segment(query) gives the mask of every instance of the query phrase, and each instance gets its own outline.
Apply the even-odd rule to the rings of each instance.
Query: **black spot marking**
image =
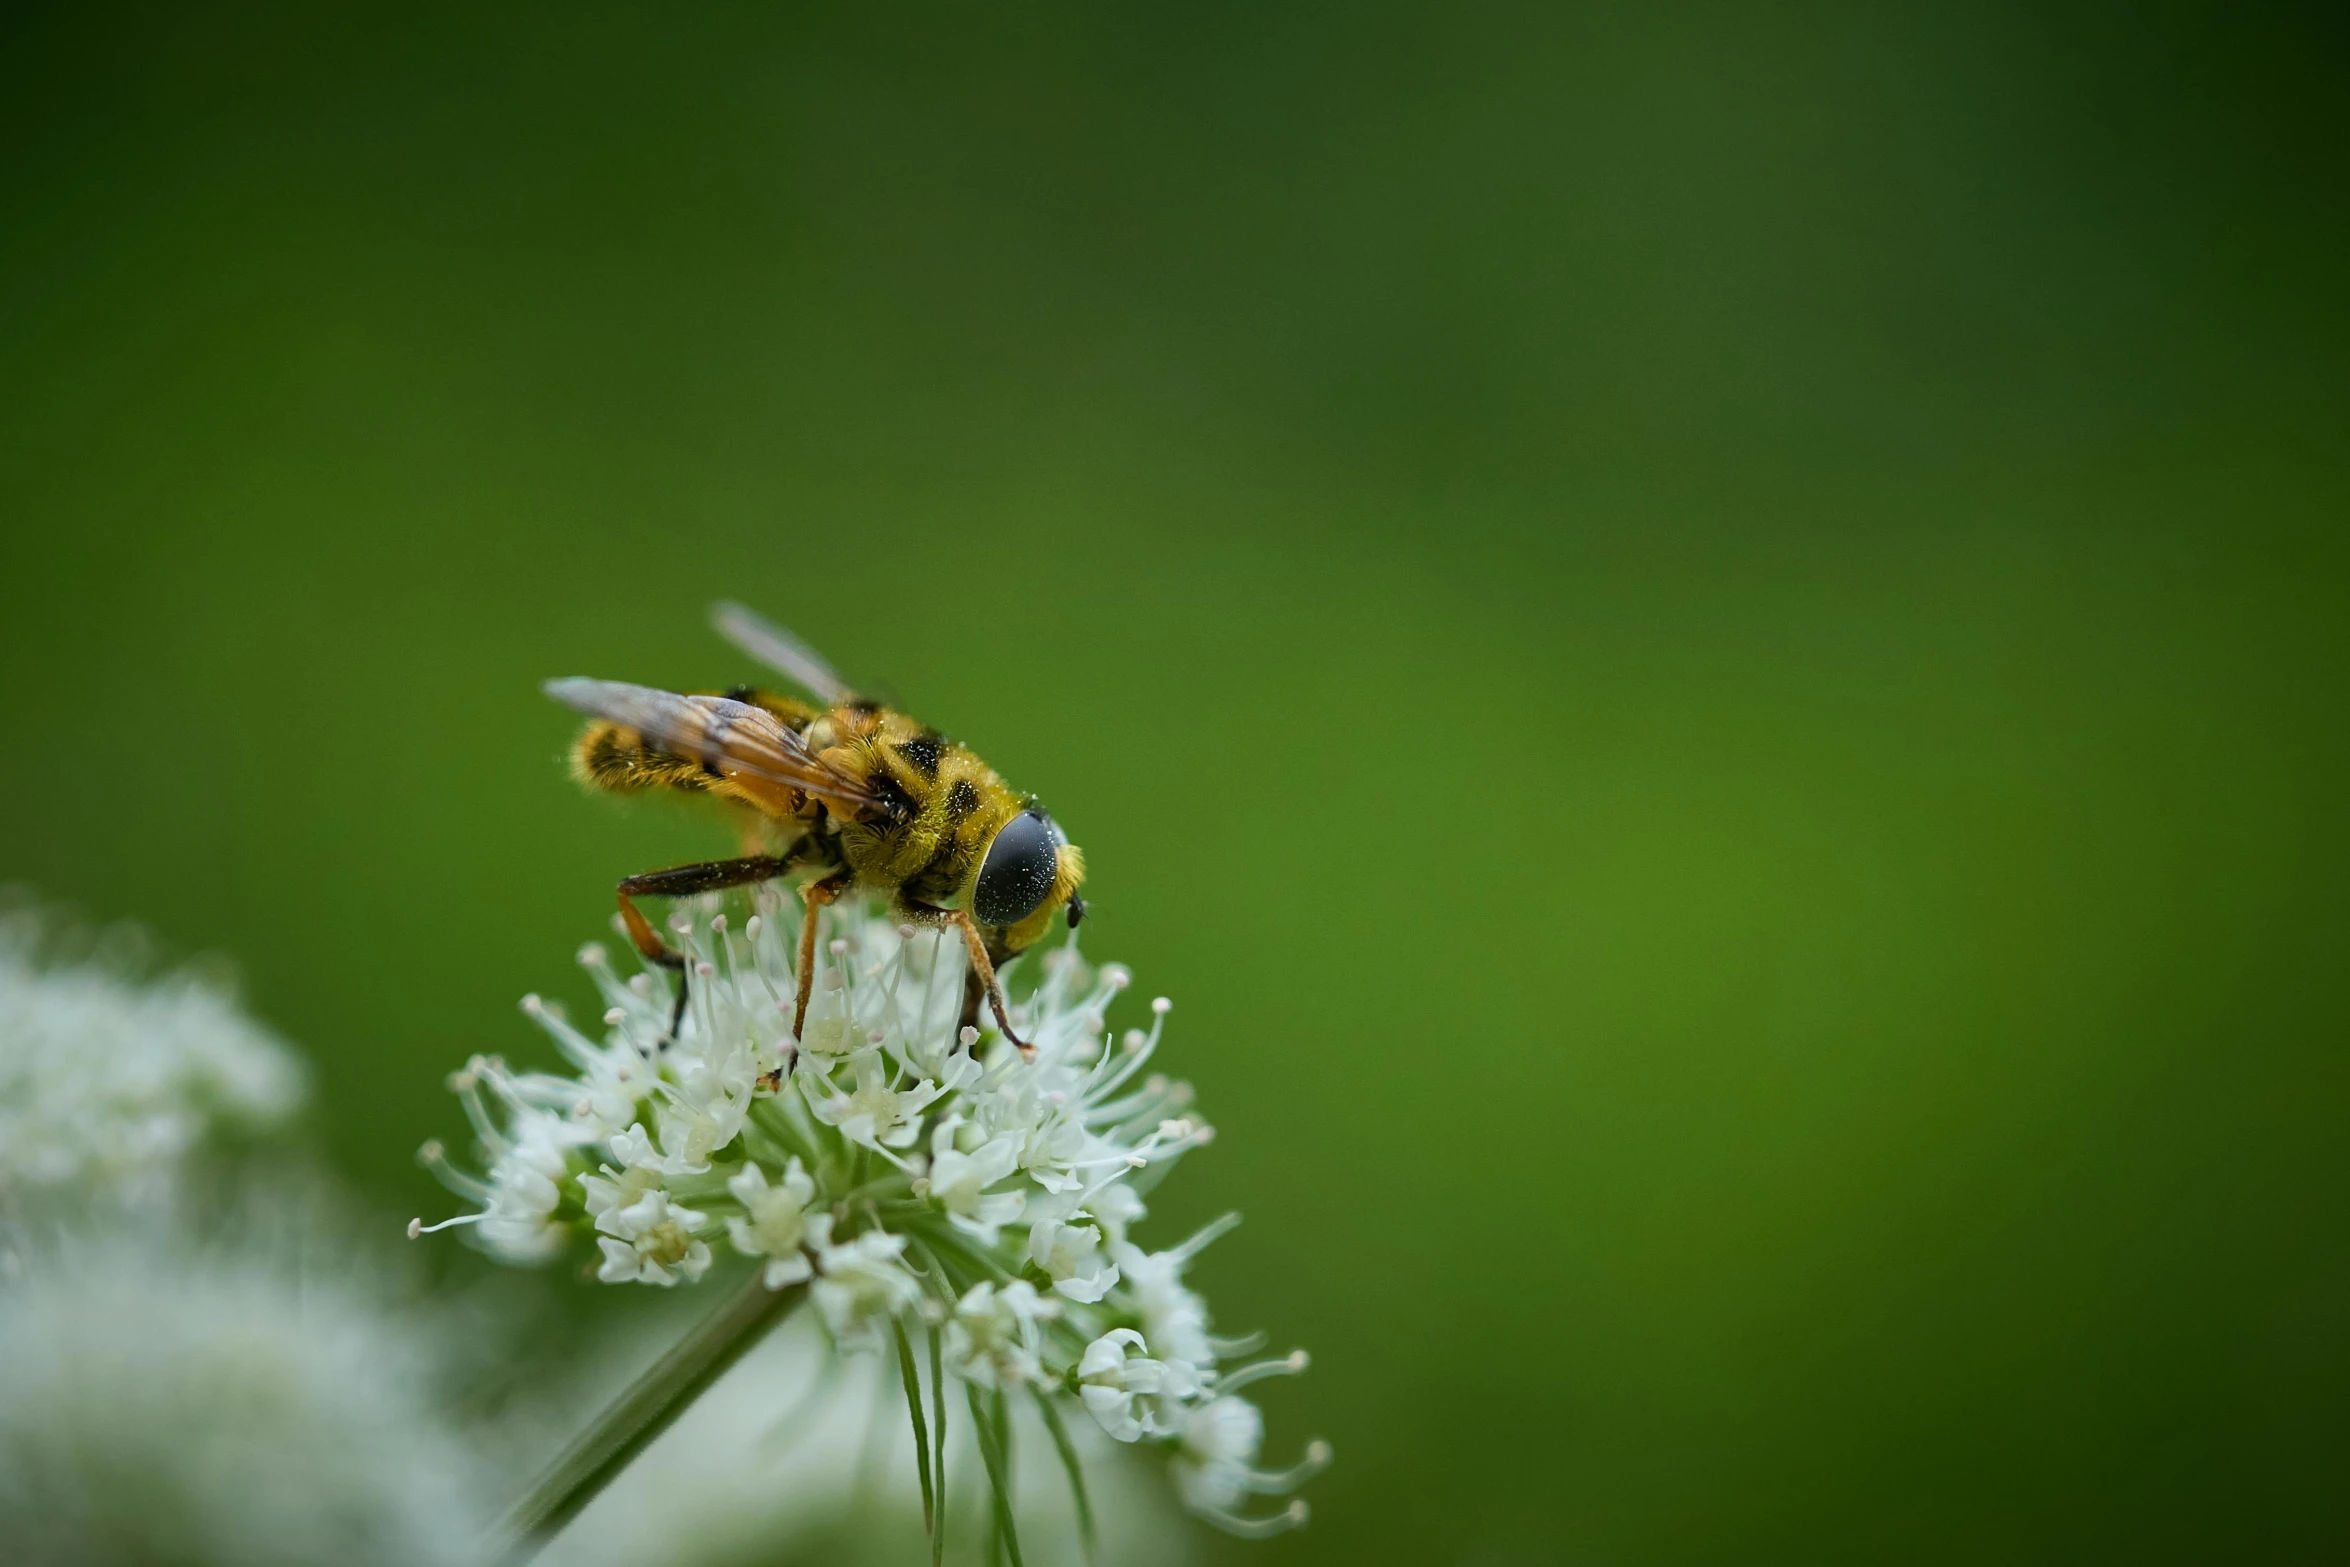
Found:
[[[864,786],[880,801],[882,809],[893,818],[904,820],[916,814],[916,803],[885,766],[875,766],[869,770]]]
[[[705,760],[699,764],[703,774],[709,778],[720,779],[724,776],[718,767]]]
[[[967,778],[956,782],[950,789],[947,796],[946,805],[950,820],[959,822],[976,809],[979,803],[979,795],[973,784]]]
[[[856,698],[843,704],[846,711],[863,716],[869,716],[882,711],[882,703],[866,698]]]
[[[925,732],[894,747],[903,758],[926,778],[936,780],[945,745],[944,737],[933,731]]]
[[[756,695],[756,688],[748,685],[738,685],[727,690],[724,694],[728,700],[749,704],[754,702]]]

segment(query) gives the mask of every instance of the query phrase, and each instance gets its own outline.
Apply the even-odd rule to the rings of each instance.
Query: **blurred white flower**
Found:
[[[1130,978],[1121,966],[1087,967],[1073,945],[1040,956],[1041,983],[1011,1009],[1033,1057],[961,1020],[966,960],[961,942],[838,905],[802,1038],[789,1034],[797,943],[782,889],[768,886],[738,932],[708,899],[674,913],[668,931],[685,961],[688,1003],[672,1035],[670,976],[650,970],[622,982],[598,948],[581,956],[607,1004],[603,1039],[588,1038],[549,1003],[525,1002],[576,1075],[524,1075],[479,1058],[455,1079],[489,1174],[471,1176],[428,1149],[427,1160],[477,1211],[452,1218],[506,1260],[539,1260],[563,1232],[595,1236],[603,1281],[672,1285],[701,1277],[718,1245],[759,1261],[767,1288],[806,1284],[822,1318],[843,1347],[910,1347],[916,1335],[1004,1421],[1007,1389],[1059,1401],[1122,1440],[1166,1442],[1202,1515],[1246,1534],[1289,1526],[1299,1511],[1249,1518],[1235,1509],[1252,1484],[1214,1456],[1238,1449],[1218,1397],[1261,1377],[1303,1370],[1302,1355],[1228,1370],[1205,1303],[1183,1280],[1190,1261],[1236,1219],[1219,1220],[1176,1248],[1146,1252],[1130,1238],[1150,1186],[1213,1134],[1192,1110],[1189,1086],[1148,1071],[1170,1007],[1154,1001],[1152,1027],[1112,1036],[1105,1015]]]
[[[1088,1304],[1100,1301],[1121,1277],[1118,1269],[1101,1250],[1102,1232],[1090,1225],[1067,1223],[1056,1218],[1040,1217],[1033,1219],[1029,1233],[1028,1260],[1050,1278],[1053,1290],[1071,1300]]]
[[[1198,1393],[1197,1379],[1187,1368],[1150,1359],[1143,1336],[1132,1328],[1116,1328],[1091,1342],[1075,1368],[1081,1402],[1108,1435],[1123,1443],[1183,1429],[1182,1401]],[[1163,1394],[1172,1415],[1162,1414],[1158,1401]]]
[[[1325,1443],[1311,1443],[1303,1460],[1290,1471],[1271,1473],[1253,1467],[1263,1441],[1262,1413],[1248,1401],[1226,1394],[1188,1412],[1172,1469],[1179,1494],[1192,1511],[1224,1522],[1233,1532],[1253,1534],[1306,1521],[1306,1503],[1293,1500],[1283,1512],[1264,1519],[1244,1519],[1235,1510],[1252,1495],[1285,1495],[1326,1466],[1330,1456]]]
[[[420,1149],[420,1158],[445,1181],[481,1205],[480,1210],[431,1228],[474,1223],[484,1248],[517,1264],[549,1261],[564,1249],[570,1232],[556,1221],[572,1154],[595,1140],[596,1130],[582,1118],[565,1118],[537,1103],[499,1060],[477,1057],[449,1080],[473,1124],[490,1168],[486,1180],[451,1167],[438,1140]],[[485,1084],[508,1112],[503,1122],[489,1112],[480,1094]],[[411,1226],[412,1235],[424,1233],[420,1223]]]
[[[1042,1376],[1038,1322],[1049,1313],[1049,1306],[1025,1280],[1016,1280],[1000,1288],[991,1282],[976,1283],[957,1305],[945,1328],[944,1351],[948,1367],[967,1380],[989,1388],[1035,1381]]]
[[[1221,1221],[1176,1249],[1150,1254],[1127,1242],[1113,1248],[1122,1277],[1130,1291],[1139,1323],[1153,1351],[1159,1358],[1200,1368],[1212,1367],[1216,1358],[1208,1333],[1208,1314],[1204,1300],[1181,1283],[1184,1264],[1229,1225]]]
[[[812,1286],[813,1297],[836,1339],[853,1344],[877,1342],[877,1327],[902,1315],[921,1301],[921,1286],[900,1260],[907,1242],[903,1236],[870,1230],[843,1245],[826,1245],[817,1256],[820,1275]]]
[[[225,987],[191,972],[143,974],[144,939],[129,926],[111,929],[88,956],[58,957],[50,951],[71,938],[37,909],[22,906],[0,915],[0,1216],[51,1205],[153,1207],[171,1202],[188,1156],[215,1136],[248,1136],[282,1123],[303,1101],[306,1075],[292,1050],[244,1014]]]
[[[119,1564],[426,1567],[474,1560],[486,1519],[475,1492],[477,1475],[457,1432],[435,1412],[428,1390],[442,1378],[433,1335],[386,1313],[367,1297],[367,1270],[346,1255],[307,1269],[286,1251],[223,1241],[199,1249],[165,1226],[140,1226],[133,1233],[28,1251],[0,1295],[0,1555],[14,1567]]]

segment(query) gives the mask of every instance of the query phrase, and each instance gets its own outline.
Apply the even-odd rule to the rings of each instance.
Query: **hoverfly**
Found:
[[[625,795],[663,789],[715,797],[733,807],[745,841],[743,856],[632,875],[617,883],[619,915],[631,940],[650,962],[682,970],[683,963],[635,906],[637,897],[678,897],[797,875],[808,910],[801,930],[794,1035],[803,1027],[811,992],[818,910],[859,888],[886,896],[909,922],[959,929],[971,962],[965,1021],[974,1021],[983,994],[1004,1034],[1027,1055],[1032,1049],[1013,1032],[996,968],[1043,937],[1057,911],[1072,929],[1084,918],[1082,855],[1032,796],[1017,794],[967,746],[898,711],[858,695],[798,637],[737,605],[721,603],[712,613],[715,629],[741,650],[806,690],[816,703],[744,685],[721,694],[683,694],[618,682],[573,677],[546,682],[546,693],[591,718],[571,749],[572,772],[591,789]]]

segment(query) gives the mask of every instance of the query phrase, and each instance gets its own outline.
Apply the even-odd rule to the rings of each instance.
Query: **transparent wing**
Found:
[[[580,712],[634,729],[654,744],[730,776],[801,790],[833,804],[855,809],[884,806],[882,799],[808,750],[801,736],[760,707],[718,696],[683,695],[632,684],[584,678],[547,681],[545,693]]]
[[[790,631],[733,602],[720,602],[712,607],[712,625],[717,632],[754,659],[787,676],[826,703],[835,707],[849,701],[854,693],[821,655]]]

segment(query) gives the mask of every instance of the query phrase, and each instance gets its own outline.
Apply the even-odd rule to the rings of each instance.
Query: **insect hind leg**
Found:
[[[633,944],[648,962],[680,972],[668,1035],[676,1038],[689,997],[684,957],[666,944],[635,904],[634,898],[648,896],[675,898],[772,880],[794,867],[795,860],[787,856],[748,856],[735,859],[697,863],[626,877],[617,884],[616,897],[622,922]]]

